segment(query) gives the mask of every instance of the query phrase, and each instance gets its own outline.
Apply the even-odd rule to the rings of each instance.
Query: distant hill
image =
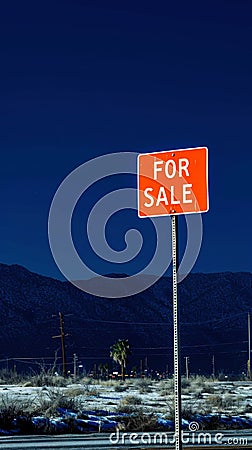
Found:
[[[78,354],[79,360],[88,370],[94,363],[108,362],[109,348],[117,338],[128,338],[134,348],[130,364],[139,366],[141,358],[150,367],[164,370],[166,366],[172,371],[173,334],[172,325],[172,279],[164,277],[147,290],[132,297],[120,299],[106,299],[94,297],[79,290],[70,284],[33,273],[20,266],[0,264],[0,358],[53,357],[55,349],[60,348],[60,340],[51,337],[59,334],[59,325],[58,314],[60,310],[64,314],[65,332],[70,334],[66,338],[69,367],[74,353]],[[247,314],[252,308],[252,273],[227,273],[205,274],[189,274],[179,287],[181,307],[181,329],[182,361],[184,356],[190,356],[190,369],[194,372],[211,372],[212,355],[215,355],[216,370],[239,371],[246,370],[247,352]],[[32,363],[27,360],[22,367],[32,367]],[[18,368],[21,363],[16,362]]]

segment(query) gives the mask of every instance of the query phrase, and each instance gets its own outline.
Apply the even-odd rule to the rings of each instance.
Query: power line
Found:
[[[123,324],[132,326],[133,325],[144,325],[151,326],[155,325],[159,326],[163,326],[167,327],[167,323],[165,322],[141,322],[119,321],[109,320],[95,319],[81,318],[82,322],[100,323],[117,324],[121,325]],[[231,314],[233,315],[228,315],[224,317],[216,319],[205,320],[194,322],[181,322],[182,325],[192,326],[210,323],[220,323],[227,320],[240,316],[247,314],[246,312],[241,312],[243,313]],[[78,326],[74,328],[81,328],[79,327]]]

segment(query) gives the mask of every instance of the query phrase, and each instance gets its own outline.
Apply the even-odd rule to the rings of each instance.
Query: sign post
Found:
[[[138,158],[138,214],[140,218],[165,215],[171,215],[172,227],[172,269],[173,291],[174,367],[174,398],[175,420],[175,450],[182,450],[182,428],[181,405],[181,377],[180,344],[180,324],[179,315],[180,311],[178,297],[178,219],[177,215],[204,212],[208,211],[208,176],[207,155],[208,151],[206,147],[192,149],[176,150],[145,154],[140,154]]]
[[[177,284],[178,260],[178,219],[176,215],[172,215],[172,265],[173,287],[173,312],[174,344],[174,399],[175,421],[175,450],[182,450],[182,430],[181,403],[181,372],[180,349],[180,322],[179,318],[180,312],[178,300],[178,288]]]

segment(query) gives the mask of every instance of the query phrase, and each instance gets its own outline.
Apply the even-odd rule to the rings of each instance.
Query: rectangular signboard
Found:
[[[208,211],[208,149],[204,147],[174,150],[142,154],[138,155],[138,214],[140,218],[155,216],[182,214],[200,213]]]

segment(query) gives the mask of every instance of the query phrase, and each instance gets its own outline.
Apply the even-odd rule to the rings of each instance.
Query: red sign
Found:
[[[205,146],[200,148],[196,148],[165,151],[138,155],[138,213],[139,217],[197,213],[205,212],[209,210],[208,201],[208,150]]]

